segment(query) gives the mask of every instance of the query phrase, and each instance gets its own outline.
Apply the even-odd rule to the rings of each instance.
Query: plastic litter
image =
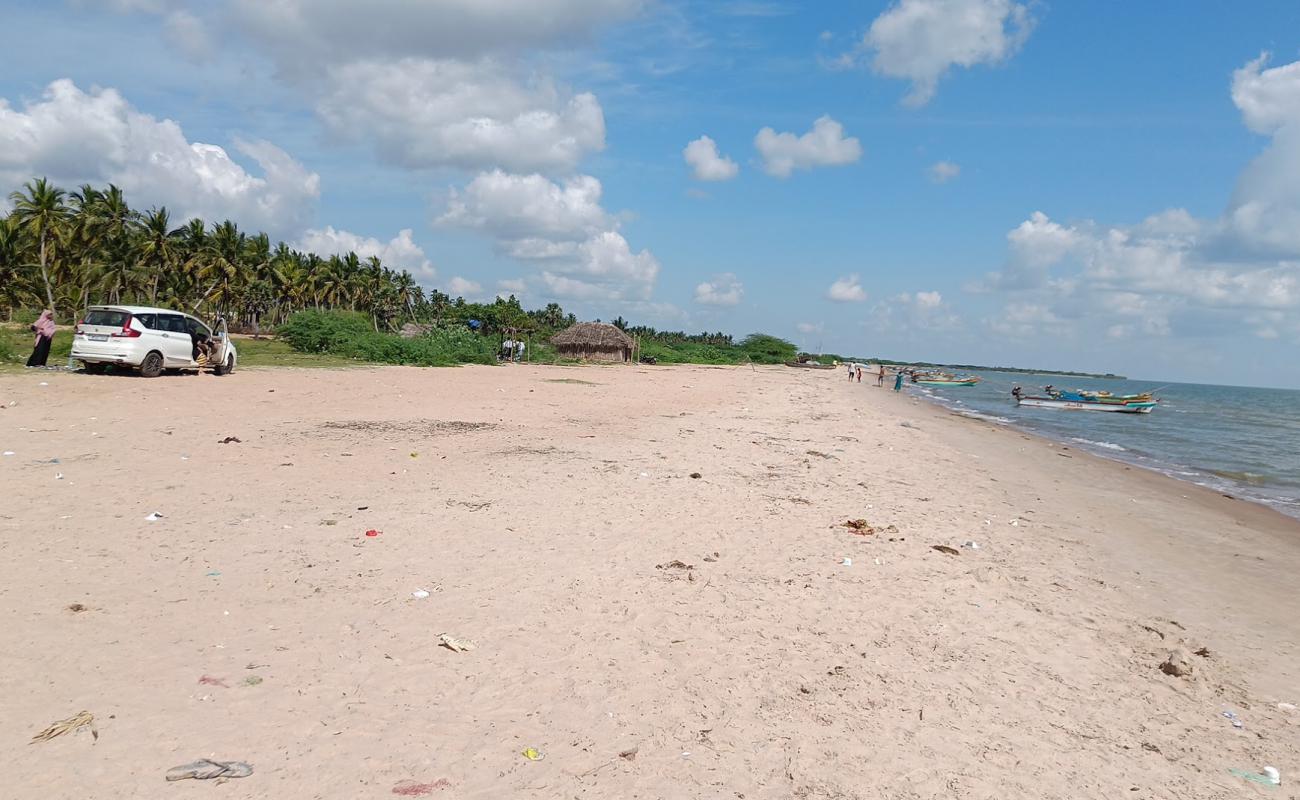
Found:
[[[1236,768],[1232,768],[1228,770],[1230,774],[1248,781],[1264,785],[1276,786],[1281,784],[1280,773],[1276,767],[1266,766],[1261,773],[1257,773],[1246,770]]]
[[[1297,707],[1295,704],[1283,702],[1279,702],[1277,705],[1278,710],[1289,713],[1297,711]]]
[[[195,779],[200,780],[238,778],[247,777],[253,773],[253,767],[246,762],[236,761],[225,762],[206,759],[201,759],[194,762],[174,767],[168,770],[166,774],[166,781],[174,781],[188,779]]]
[[[60,472],[61,473],[56,473],[55,480],[63,480],[64,478],[63,474]]]
[[[533,747],[529,747],[524,749],[521,753],[525,758],[531,761],[540,761],[545,758],[545,754],[539,750]]]
[[[979,543],[972,540],[968,540],[962,543],[961,547],[966,549],[977,550],[982,549]]]
[[[364,536],[373,538],[379,536],[382,532],[374,529],[370,529],[365,532]]]
[[[441,645],[455,652],[468,652],[476,649],[476,644],[472,641],[458,638],[450,634],[444,633],[439,635],[439,641]]]
[[[412,597],[416,599],[424,599],[430,596],[430,594],[427,590],[421,589],[412,592]]]
[[[852,559],[846,556],[840,563],[844,566],[852,566]]]
[[[211,577],[216,577],[221,576],[221,572],[217,570],[213,570],[206,573],[206,576]]]
[[[157,512],[153,512],[146,516],[144,521],[156,521],[162,519],[164,515]]]
[[[1234,728],[1240,729],[1244,728],[1244,724],[1235,712],[1231,711],[1224,711],[1221,715],[1230,721]]]
[[[13,451],[4,451],[2,456],[14,456],[16,453]]]

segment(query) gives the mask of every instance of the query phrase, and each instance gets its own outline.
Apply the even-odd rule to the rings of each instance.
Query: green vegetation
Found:
[[[359,366],[355,360],[327,354],[299,352],[286,342],[268,338],[257,339],[247,338],[235,338],[235,345],[238,351],[240,368],[273,367],[328,368]]]
[[[641,356],[655,358],[659,363],[740,364],[748,363],[763,364],[779,364],[795,359],[797,352],[796,346],[789,342],[767,334],[752,334],[737,344],[728,342],[708,343],[693,340],[680,334],[669,334],[665,340],[653,335],[641,339]]]
[[[464,363],[490,364],[495,362],[496,346],[492,340],[462,327],[435,328],[422,335],[408,338],[373,331],[364,315],[353,312],[304,311],[294,315],[278,329],[277,335],[294,349],[306,353],[325,353],[341,357],[380,363],[428,366],[447,366]]]

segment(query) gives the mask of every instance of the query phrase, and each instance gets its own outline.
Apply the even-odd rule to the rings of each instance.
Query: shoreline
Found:
[[[248,761],[256,773],[227,787],[248,798],[388,796],[410,783],[445,786],[458,797],[791,796],[1153,797],[1234,797],[1248,790],[1230,768],[1300,770],[1295,688],[1300,679],[1299,525],[1286,516],[1017,430],[966,418],[913,396],[851,385],[836,372],[748,367],[506,367],[266,370],[145,381],[59,374],[5,381],[0,430],[0,478],[13,491],[0,516],[0,605],[10,646],[0,651],[0,693],[11,700],[0,733],[15,798],[152,797],[168,768],[202,757]],[[34,733],[84,708],[100,729],[28,745]],[[1176,648],[1204,649],[1189,677],[1164,675],[1158,665]],[[467,653],[439,645],[442,632],[478,645]],[[843,524],[864,518],[875,533],[859,536]]]
[[[1251,495],[1249,486],[1243,486],[1241,482],[1215,473],[1211,468],[1164,462],[1123,447],[1116,451],[1111,449],[1117,445],[1074,437],[1059,439],[1045,431],[1024,426],[1011,417],[991,417],[985,412],[973,409],[963,410],[944,402],[944,398],[937,394],[920,392],[914,392],[910,395],[955,415],[1028,434],[1056,444],[1064,445],[1110,462],[1140,469],[1172,480],[1181,485],[1192,486],[1222,495],[1226,499],[1263,506],[1289,519],[1300,522],[1300,503],[1273,497]],[[1203,476],[1207,483],[1200,482],[1192,476]],[[1208,482],[1214,480],[1222,481],[1219,486]],[[1132,457],[1126,458],[1118,453],[1130,453]],[[1142,463],[1144,459],[1156,463]]]

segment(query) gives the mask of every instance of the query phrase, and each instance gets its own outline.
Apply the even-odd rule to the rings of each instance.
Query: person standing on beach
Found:
[[[848,372],[848,378],[851,383],[854,377],[854,364],[850,362],[846,364]]]
[[[861,383],[863,371],[863,367],[859,364],[855,365],[856,378],[857,382]]]
[[[900,369],[896,374],[894,385],[894,391],[900,392],[903,384],[903,373]]]
[[[885,368],[883,364],[878,366],[877,383],[877,387],[883,387],[885,376]]]
[[[34,324],[30,328],[36,335],[33,352],[25,364],[30,368],[37,367],[44,368],[46,365],[52,341],[56,328],[52,310],[44,310]]]

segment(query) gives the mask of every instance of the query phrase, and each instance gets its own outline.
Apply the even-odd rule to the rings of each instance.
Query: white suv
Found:
[[[157,377],[164,369],[195,370],[211,369],[217,376],[233,372],[237,362],[236,348],[230,339],[225,321],[220,318],[212,329],[198,319],[187,314],[159,308],[128,306],[91,306],[75,330],[71,358],[82,361],[88,372],[101,372],[111,365],[137,368],[144,377]]]

